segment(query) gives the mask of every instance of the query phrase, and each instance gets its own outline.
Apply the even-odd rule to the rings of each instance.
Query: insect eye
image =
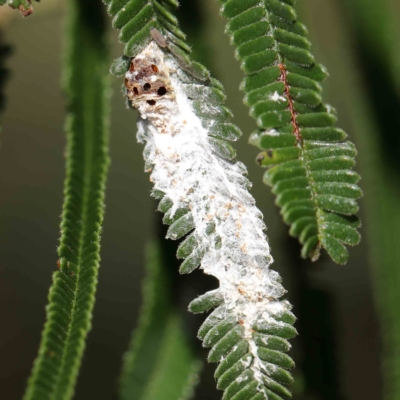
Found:
[[[145,83],[143,87],[144,90],[147,91],[151,88],[151,85],[149,83]]]

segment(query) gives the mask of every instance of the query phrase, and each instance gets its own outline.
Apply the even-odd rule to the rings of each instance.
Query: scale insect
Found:
[[[132,106],[137,107],[143,99],[148,105],[155,106],[158,100],[162,98],[174,98],[170,85],[168,76],[160,65],[160,59],[149,53],[146,57],[138,56],[132,59],[128,70],[125,76],[125,84],[127,97],[132,102]],[[161,48],[166,48],[169,44],[168,40],[156,29],[152,27],[150,34],[154,44]]]
[[[156,105],[157,101],[163,98],[172,99],[174,98],[172,89],[170,83],[169,75],[166,71],[164,64],[155,54],[150,51],[145,55],[140,55],[132,59],[128,70],[125,76],[125,84],[127,96],[134,107],[139,106],[143,101],[152,106]],[[157,47],[154,42],[154,47]]]

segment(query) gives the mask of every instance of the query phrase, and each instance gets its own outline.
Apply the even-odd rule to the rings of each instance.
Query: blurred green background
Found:
[[[362,244],[350,250],[350,260],[346,266],[335,265],[324,256],[315,264],[299,259],[300,248],[296,241],[288,237],[288,227],[284,225],[269,189],[261,181],[263,171],[253,162],[258,150],[247,144],[248,136],[256,127],[242,101],[243,96],[239,89],[242,74],[235,59],[215,0],[182,0],[180,14],[182,25],[195,49],[195,56],[207,65],[224,85],[228,96],[227,102],[244,134],[237,144],[238,158],[248,166],[250,180],[254,183],[252,191],[265,218],[275,263],[273,267],[281,273],[298,321],[296,325],[300,335],[293,343],[292,354],[296,362],[294,398],[308,400],[383,399],[382,358],[388,351],[384,344],[400,342],[400,330],[397,340],[395,317],[400,297],[399,245],[400,215],[399,179],[400,175],[400,73],[400,52],[396,51],[396,38],[400,32],[400,3],[395,0],[373,1],[367,0],[303,0],[298,3],[299,20],[308,26],[316,60],[327,67],[332,76],[324,83],[325,100],[339,110],[339,126],[347,131],[359,150],[357,170],[364,178],[361,185],[365,192],[360,214],[364,222]],[[13,53],[5,62],[11,74],[5,89],[6,107],[1,119],[0,183],[0,399],[12,400],[21,398],[35,356],[45,315],[44,311],[52,273],[56,269],[59,216],[61,212],[65,146],[63,97],[60,89],[62,40],[65,4],[55,0],[47,0],[35,6],[35,14],[26,20],[4,7],[0,8],[0,28],[3,32],[2,42],[13,46]],[[143,172],[142,147],[135,140],[135,113],[127,110],[120,91],[121,80],[112,77],[114,94],[112,104],[111,151],[112,162],[108,183],[100,276],[92,330],[89,336],[75,399],[116,399],[116,388],[122,356],[137,320],[141,297],[145,245],[157,235],[160,214],[154,212],[156,204],[149,196],[151,186],[148,175]],[[179,281],[186,288],[178,300],[183,310],[191,299],[205,290],[196,283],[202,273],[197,271]],[[212,376],[215,366],[205,368],[196,400],[219,399]],[[117,42],[117,33],[112,31],[110,38],[113,59],[123,52]],[[194,334],[202,319],[188,317],[188,330]],[[203,287],[216,285],[210,278],[202,280]],[[193,345],[200,351],[200,342],[193,339]],[[365,12],[357,13],[363,5]]]

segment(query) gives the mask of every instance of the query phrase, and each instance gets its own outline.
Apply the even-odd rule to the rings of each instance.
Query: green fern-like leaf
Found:
[[[245,102],[250,108],[250,114],[255,118],[260,129],[251,135],[249,142],[263,150],[257,157],[257,162],[268,169],[264,176],[264,181],[277,196],[276,204],[280,207],[284,221],[291,226],[290,235],[297,237],[303,246],[302,257],[319,258],[320,247],[324,247],[335,262],[342,264],[348,260],[348,252],[344,245],[356,245],[361,238],[356,229],[361,225],[355,214],[359,208],[355,200],[363,195],[357,184],[360,176],[351,170],[355,163],[356,150],[353,144],[345,140],[347,135],[344,131],[334,126],[337,119],[335,109],[322,103],[320,82],[328,76],[325,68],[315,62],[312,56],[305,26],[298,22],[294,8],[295,0],[217,0],[222,3],[221,14],[229,20],[226,29],[236,50],[236,55],[246,76],[241,86],[245,94]]]
[[[133,105],[140,109],[138,140],[146,143],[144,154],[147,171],[152,171],[151,179],[155,185],[153,196],[160,200],[158,209],[165,214],[163,222],[170,226],[166,237],[175,240],[185,237],[178,249],[177,257],[183,260],[180,273],[189,273],[200,266],[208,274],[216,276],[220,282],[220,288],[199,297],[190,304],[190,311],[199,313],[214,309],[200,328],[199,337],[210,350],[208,360],[220,364],[215,373],[219,389],[224,390],[223,399],[250,400],[291,398],[291,392],[285,387],[293,381],[289,371],[295,365],[286,353],[290,347],[288,340],[297,334],[293,324],[295,320],[289,303],[280,299],[285,293],[277,273],[269,269],[271,258],[260,214],[247,190],[250,184],[244,176],[246,167],[235,161],[235,151],[226,140],[237,140],[242,133],[231,121],[232,113],[223,105],[225,98],[222,85],[210,76],[204,67],[192,61],[189,55],[189,47],[181,43],[179,51],[171,38],[179,32],[176,20],[166,9],[177,4],[177,1],[106,1],[116,27],[121,29],[120,40],[125,43],[125,56],[113,63],[112,72],[117,75],[125,75],[126,92]],[[151,28],[157,29],[169,42],[155,36]],[[141,19],[146,11],[147,22]],[[161,140],[158,148],[155,137]]]
[[[179,28],[177,18],[172,14],[171,10],[179,6],[179,2],[175,0],[103,0],[107,7],[108,12],[113,18],[112,26],[120,31],[119,40],[125,44],[124,53],[125,56],[115,62],[112,67],[112,72],[117,75],[123,75],[126,71],[129,58],[139,53],[147,45],[153,40],[154,33],[154,29],[158,31],[167,41],[168,50],[172,53],[182,68],[189,70],[193,75],[202,80],[209,79],[209,72],[200,64],[191,60],[189,56],[190,48],[185,42],[186,36]]]
[[[35,362],[24,400],[67,400],[72,397],[85,345],[85,339],[90,328],[98,276],[101,226],[103,222],[105,182],[109,162],[108,157],[108,82],[107,51],[104,39],[105,23],[98,0],[83,1],[71,1],[70,18],[66,36],[69,46],[66,59],[65,90],[67,94],[68,113],[67,118],[67,173],[64,192],[65,197],[62,216],[60,245],[58,249],[60,270],[55,272],[49,295],[49,303],[46,309],[47,317],[37,358]]]
[[[30,0],[0,0],[0,5],[2,5],[6,4],[15,9],[19,9],[19,10],[24,17],[26,17],[32,14],[33,12],[32,1]],[[40,0],[36,0],[34,1],[38,1]]]
[[[179,317],[173,307],[172,302],[172,286],[167,272],[168,268],[165,261],[165,256],[160,245],[154,244],[149,247],[146,267],[147,273],[143,291],[143,306],[138,327],[135,329],[129,351],[125,354],[121,381],[120,396],[121,400],[151,400],[155,399],[172,400],[189,400],[194,393],[194,387],[198,380],[198,374],[201,364],[194,356],[191,351]]]
[[[185,36],[178,27],[176,17],[169,11],[168,6],[177,7],[179,3],[175,0],[166,1],[158,0],[104,0],[108,8],[108,12],[113,18],[112,26],[120,31],[120,41],[125,44],[124,55],[131,56],[137,53],[142,49],[152,40],[151,33],[151,29],[157,29],[163,34],[167,36],[173,43],[177,42],[178,46],[180,45],[187,51],[187,47],[184,42]]]

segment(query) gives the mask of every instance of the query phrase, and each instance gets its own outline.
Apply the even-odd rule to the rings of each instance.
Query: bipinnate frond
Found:
[[[360,178],[352,169],[356,152],[354,145],[346,139],[346,132],[334,126],[337,119],[335,110],[322,102],[320,81],[326,79],[327,73],[324,67],[314,61],[305,26],[298,22],[294,8],[295,0],[217,0],[222,3],[221,14],[229,20],[226,29],[236,50],[235,54],[246,76],[241,86],[245,94],[244,102],[250,107],[250,115],[256,119],[259,129],[251,135],[250,142],[262,150],[257,159],[258,164],[268,169],[264,176],[264,181],[277,196],[276,203],[280,207],[284,221],[291,226],[290,234],[298,238],[302,245],[302,256],[317,260],[321,247],[325,248],[334,261],[341,264],[348,260],[348,252],[344,245],[356,245],[361,238],[356,229],[361,225],[355,214],[358,209],[356,200],[363,195],[357,184]]]
[[[186,43],[186,35],[180,30],[177,19],[171,11],[179,6],[178,0],[103,0],[107,7],[108,12],[113,17],[112,26],[120,31],[119,40],[125,44],[123,57],[115,62],[112,68],[112,72],[117,75],[121,75],[125,74],[128,57],[132,57],[144,49],[152,40],[156,40],[172,54],[179,63],[182,68],[189,69],[193,75],[202,80],[209,78],[209,72],[200,64],[191,60],[189,56],[190,48]]]
[[[72,398],[84,348],[87,334],[90,329],[96,289],[100,255],[100,239],[104,210],[105,181],[109,163],[108,154],[108,81],[107,48],[104,41],[105,23],[99,1],[95,0],[70,1],[69,22],[66,32],[68,48],[65,64],[67,72],[64,80],[68,106],[67,123],[67,174],[65,182],[60,244],[58,249],[59,261],[59,271],[55,272],[49,295],[49,303],[46,309],[46,321],[39,350],[28,385],[24,400],[68,400]]]
[[[173,306],[172,285],[171,278],[168,274],[167,258],[161,244],[155,243],[147,249],[146,276],[143,288],[143,305],[141,310],[139,324],[133,333],[130,347],[124,357],[123,369],[121,377],[120,400],[151,400],[155,399],[172,400],[188,400],[193,397],[199,374],[201,363],[194,355],[190,348],[182,322]]]
[[[223,399],[280,399],[291,395],[285,385],[293,380],[287,370],[293,367],[293,361],[285,353],[290,347],[286,339],[295,336],[296,331],[292,326],[294,319],[289,302],[280,299],[286,293],[281,284],[279,275],[269,268],[272,261],[261,215],[248,191],[250,183],[244,176],[246,169],[244,165],[235,161],[235,151],[225,140],[236,140],[241,134],[239,129],[231,123],[231,112],[223,104],[225,97],[221,84],[210,77],[205,68],[191,61],[187,47],[185,57],[179,56],[166,38],[154,36],[165,32],[164,17],[159,19],[158,6],[173,2],[149,2],[145,7],[153,7],[152,21],[158,32],[148,30],[138,42],[133,41],[126,47],[127,55],[115,63],[112,70],[119,75],[125,74],[126,93],[131,105],[139,110],[138,140],[144,143],[145,170],[151,173],[151,180],[154,184],[153,195],[160,200],[159,210],[165,214],[163,222],[169,225],[167,237],[175,240],[185,237],[178,250],[178,258],[184,259],[180,269],[180,273],[190,273],[200,265],[204,272],[216,277],[221,285],[218,289],[195,300],[189,308],[194,312],[203,312],[217,306],[199,330],[199,335],[205,346],[210,347],[209,361],[221,363],[216,372],[219,388],[224,390]],[[142,11],[136,10],[137,14],[130,13],[131,20],[135,22]],[[111,0],[108,8],[115,11],[115,3]],[[130,19],[126,15],[126,26],[130,26]],[[140,3],[132,0],[128,5]]]
[[[199,330],[199,335],[205,347],[211,347],[208,359],[212,362],[226,361],[217,369],[218,388],[225,390],[223,399],[240,398],[249,399],[256,395],[266,398],[272,394],[290,398],[290,393],[284,385],[292,381],[287,370],[293,367],[292,359],[282,353],[290,348],[286,339],[295,336],[296,331],[292,326],[294,319],[289,302],[279,300],[285,292],[280,283],[279,275],[268,267],[272,261],[264,232],[262,217],[248,191],[250,184],[244,176],[246,170],[243,164],[235,161],[234,151],[225,139],[236,139],[240,131],[230,123],[230,114],[213,91],[215,84],[213,80],[203,83],[180,69],[173,56],[164,53],[155,42],[151,42],[132,62],[126,77],[127,94],[133,104],[140,112],[138,140],[145,143],[144,158],[154,186],[153,195],[160,199],[159,210],[165,214],[163,223],[170,224],[167,237],[173,239],[185,238],[179,247],[177,255],[184,260],[180,268],[180,273],[190,273],[200,265],[204,272],[216,277],[221,285],[218,289],[194,301],[190,307],[191,311],[202,312],[217,306]],[[141,89],[148,83],[156,92],[144,93]],[[158,96],[159,88],[166,88],[166,94]]]

